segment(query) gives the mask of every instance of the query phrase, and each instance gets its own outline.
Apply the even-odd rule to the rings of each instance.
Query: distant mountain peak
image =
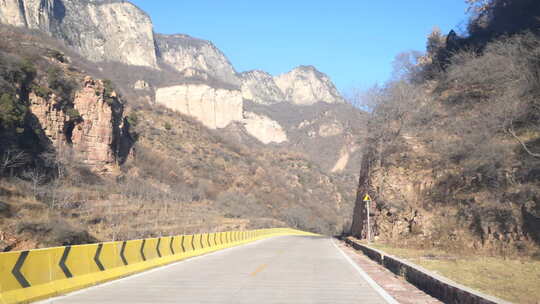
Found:
[[[295,104],[304,105],[310,105],[318,102],[333,103],[344,103],[345,101],[339,93],[335,86],[327,75],[321,72],[312,65],[301,65],[286,73],[282,74],[275,77],[274,78],[276,85],[284,92],[286,99]]]

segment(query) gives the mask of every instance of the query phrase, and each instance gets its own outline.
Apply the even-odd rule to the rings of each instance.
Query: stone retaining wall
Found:
[[[421,290],[445,303],[466,304],[509,304],[509,302],[490,296],[481,293],[451,281],[443,277],[429,271],[421,267],[389,255],[381,251],[362,244],[351,238],[344,238],[344,241],[355,249],[361,251],[367,256],[391,271],[395,274],[400,276]]]

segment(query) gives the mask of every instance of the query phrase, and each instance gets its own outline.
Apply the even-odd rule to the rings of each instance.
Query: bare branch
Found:
[[[3,154],[1,157],[0,162],[0,174],[4,174],[7,169],[12,169],[24,166],[28,160],[28,156],[25,152],[18,150],[11,149],[7,149]]]
[[[533,157],[538,158],[540,158],[540,153],[535,153],[531,151],[521,139],[517,136],[515,132],[512,123],[510,126],[506,131],[519,143],[526,152],[528,154]]]

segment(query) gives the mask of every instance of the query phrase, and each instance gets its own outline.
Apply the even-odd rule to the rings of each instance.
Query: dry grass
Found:
[[[382,244],[369,244],[373,247],[388,253],[405,259],[450,279],[458,283],[500,298],[517,303],[529,303],[533,304],[540,303],[540,261],[527,259],[505,259],[497,257],[489,257],[475,256],[473,251],[459,256],[451,255],[439,250],[425,250],[398,248],[392,247]]]

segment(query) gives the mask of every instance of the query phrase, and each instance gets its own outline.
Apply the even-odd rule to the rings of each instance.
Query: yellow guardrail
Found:
[[[80,289],[115,279],[191,257],[251,242],[264,238],[281,235],[315,235],[315,234],[287,228],[274,228],[246,231],[235,231],[132,240],[83,245],[59,247],[13,252],[0,253],[0,303],[4,304],[19,303],[26,303],[43,299]]]

